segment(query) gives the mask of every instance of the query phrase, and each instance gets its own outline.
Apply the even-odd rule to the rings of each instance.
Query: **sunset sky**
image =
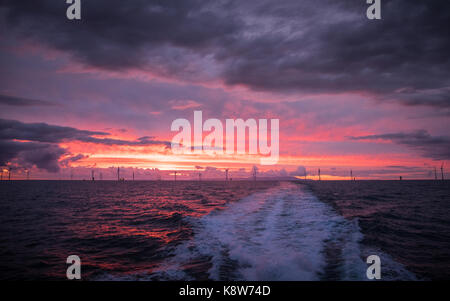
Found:
[[[91,169],[106,179],[115,179],[117,166],[123,167],[123,176],[129,178],[133,169],[138,179],[170,178],[176,169],[181,178],[196,178],[200,172],[204,178],[223,178],[225,168],[230,168],[230,177],[241,178],[249,177],[252,166],[257,165],[261,177],[304,176],[315,179],[320,167],[323,179],[349,179],[350,169],[358,179],[434,178],[434,168],[446,167],[450,154],[450,26],[450,3],[446,1],[382,1],[382,20],[367,20],[366,15],[367,4],[361,0],[341,1],[195,1],[130,1],[110,0],[82,1],[82,19],[74,22],[67,19],[65,1],[44,0],[34,1],[0,0],[0,166],[6,171],[11,166],[14,178],[24,178],[28,169],[33,179],[67,179],[72,173],[76,179],[89,178]],[[259,166],[259,156],[249,155],[229,156],[173,155],[169,144],[176,133],[170,131],[172,120],[185,118],[193,122],[194,110],[201,110],[204,118],[280,119],[280,158],[277,165]]]

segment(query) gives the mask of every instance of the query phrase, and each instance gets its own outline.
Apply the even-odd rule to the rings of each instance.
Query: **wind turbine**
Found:
[[[254,181],[256,181],[257,169],[257,167],[255,166],[253,166],[252,171],[252,173]]]

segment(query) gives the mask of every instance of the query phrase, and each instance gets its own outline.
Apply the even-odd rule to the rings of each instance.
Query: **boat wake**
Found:
[[[348,220],[336,213],[331,206],[320,201],[312,194],[297,184],[286,182],[277,187],[253,194],[235,203],[229,204],[225,210],[217,210],[199,219],[189,218],[188,222],[193,224],[194,234],[192,238],[176,247],[169,258],[150,274],[143,278],[147,280],[304,280],[366,280],[366,270],[368,266],[364,261],[371,251],[361,249],[362,235],[359,228],[357,219]],[[387,255],[378,251],[374,253],[381,257],[383,270],[390,279],[414,279],[414,276]],[[382,263],[386,262],[389,266],[385,271]],[[143,279],[142,274],[137,279]]]

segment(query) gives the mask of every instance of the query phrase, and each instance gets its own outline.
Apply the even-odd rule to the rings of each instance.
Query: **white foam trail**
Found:
[[[194,235],[192,239],[178,246],[174,251],[173,256],[167,260],[146,279],[169,280],[198,280],[198,270],[207,270],[207,278],[214,280],[366,280],[367,265],[364,261],[361,253],[360,242],[363,237],[360,231],[357,219],[348,220],[339,215],[328,205],[318,200],[315,196],[293,183],[286,182],[277,187],[253,194],[235,203],[230,204],[225,210],[215,211],[199,219],[188,219],[194,226]],[[381,252],[376,252],[382,259],[382,266],[388,261],[389,269],[394,269],[400,278],[414,279],[408,271]],[[187,272],[197,264],[201,266],[195,273]]]
[[[345,250],[342,267],[348,262],[348,273],[345,278],[354,279],[355,274],[365,276],[365,265],[359,257],[359,241],[362,237],[356,224],[338,215],[327,205],[319,201],[311,194],[301,189],[294,183],[283,183],[278,187],[256,193],[238,202],[231,204],[225,210],[212,213],[196,221],[194,229],[195,234],[192,240],[176,249],[175,256],[160,269],[165,273],[180,269],[182,265],[195,258],[208,257],[212,265],[209,271],[209,279],[224,280],[228,279],[243,280],[318,280],[322,278],[324,269],[327,263],[324,249],[327,243],[334,240]]]

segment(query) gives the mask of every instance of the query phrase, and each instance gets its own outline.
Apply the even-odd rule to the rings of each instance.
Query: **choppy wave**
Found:
[[[0,184],[1,212],[0,279],[65,279],[65,263],[67,255],[76,254],[83,258],[82,278],[88,280],[366,280],[366,257],[373,254],[381,256],[382,280],[407,280],[416,278],[402,264],[424,279],[432,278],[447,279],[446,262],[448,256],[434,256],[448,254],[448,189],[444,186],[431,183],[405,183],[397,189],[398,183],[344,183],[316,183],[315,190],[297,183],[271,181],[195,182],[161,182],[141,181],[119,183],[104,181],[95,182],[67,181],[13,181]],[[410,193],[401,198],[399,193],[405,194],[406,188]]]
[[[180,245],[172,252],[172,256],[159,266],[147,279],[158,280],[196,280],[200,279],[223,280],[366,280],[367,265],[364,261],[364,253],[369,254],[372,250],[364,250],[360,243],[362,238],[357,219],[348,220],[339,215],[328,205],[318,200],[315,196],[293,183],[283,183],[278,187],[253,194],[236,203],[230,204],[225,210],[215,211],[199,219],[189,218],[189,222],[194,225],[194,236],[188,241]],[[382,260],[383,272],[391,280],[415,279],[414,275],[410,273],[384,253],[377,251]]]

